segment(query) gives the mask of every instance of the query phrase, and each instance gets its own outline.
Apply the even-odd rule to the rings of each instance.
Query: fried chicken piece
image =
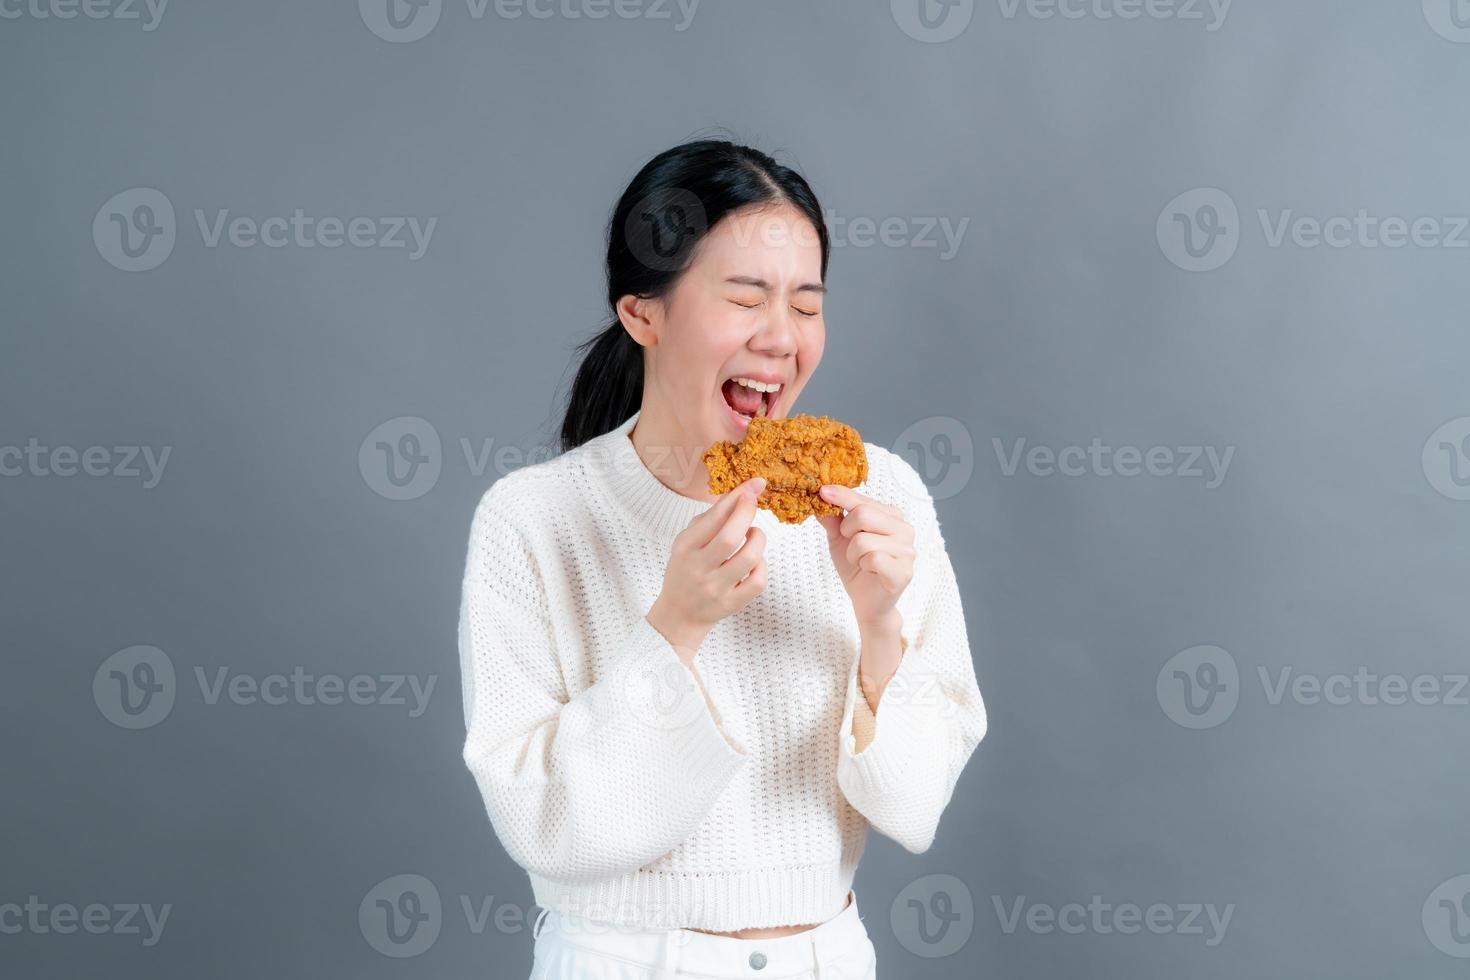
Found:
[[[864,443],[855,428],[828,417],[801,414],[778,420],[758,415],[749,421],[744,439],[740,443],[716,442],[702,456],[709,474],[709,490],[722,495],[752,477],[761,476],[768,481],[756,504],[774,513],[782,523],[798,524],[811,515],[841,515],[844,509],[821,499],[818,492],[825,483],[855,487],[866,481],[869,469]]]

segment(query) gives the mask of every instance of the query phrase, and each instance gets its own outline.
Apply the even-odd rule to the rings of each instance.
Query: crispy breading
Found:
[[[722,495],[752,477],[763,476],[767,482],[757,505],[773,512],[782,523],[799,523],[811,515],[842,515],[844,509],[821,499],[818,493],[823,484],[839,484],[854,488],[866,481],[869,469],[864,443],[855,428],[828,417],[802,414],[778,420],[758,415],[749,421],[744,439],[738,444],[720,441],[709,448],[702,457],[709,473],[709,490]]]

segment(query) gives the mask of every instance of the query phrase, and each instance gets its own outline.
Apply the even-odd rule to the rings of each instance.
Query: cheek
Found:
[[[816,367],[823,355],[825,344],[825,327],[821,322],[817,322],[804,332],[798,345],[798,364],[801,375],[809,375]]]
[[[746,338],[741,324],[716,305],[688,309],[677,335],[678,359],[681,371],[691,383],[702,383],[705,375],[719,372],[724,364],[737,355]]]

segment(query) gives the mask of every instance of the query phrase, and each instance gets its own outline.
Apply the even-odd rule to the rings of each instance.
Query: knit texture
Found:
[[[900,508],[916,531],[914,579],[899,600],[904,654],[873,713],[857,684],[860,636],[852,607],[830,559],[824,528],[814,519],[790,526],[759,509],[754,522],[766,533],[767,586],[749,605],[715,625],[688,669],[645,616],[660,593],[673,538],[713,504],[677,494],[649,471],[629,438],[637,413],[615,429],[547,461],[510,472],[484,492],[471,523],[459,621],[459,646],[467,733],[463,756],[480,789],[493,828],[511,858],[527,870],[538,905],[632,928],[738,929],[824,922],[842,910],[871,826],[915,854],[927,850],[962,769],[987,730],[986,713],[974,672],[959,594],[930,493],[917,472],[902,457],[868,442],[869,478],[856,491]]]

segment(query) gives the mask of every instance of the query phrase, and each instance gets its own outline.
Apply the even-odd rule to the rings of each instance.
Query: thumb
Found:
[[[831,515],[821,515],[816,518],[825,528],[830,558],[840,580],[845,580],[849,573],[849,565],[846,558],[847,542],[840,532],[841,516]]]
[[[816,518],[825,530],[829,544],[834,544],[841,538],[840,527],[841,517],[833,515],[818,515]]]

